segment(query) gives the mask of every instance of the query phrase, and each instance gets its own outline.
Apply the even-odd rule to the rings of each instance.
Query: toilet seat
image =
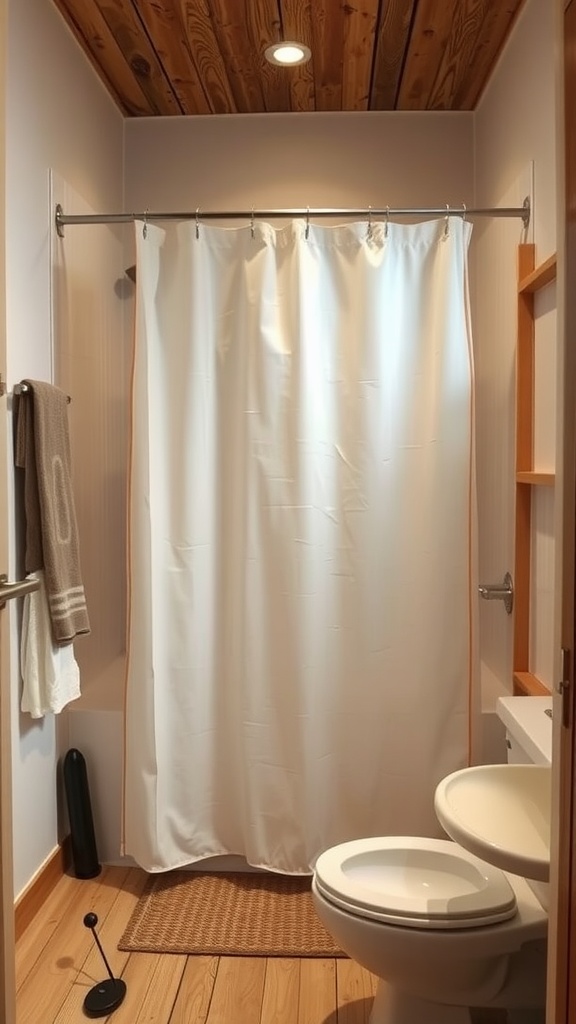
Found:
[[[516,915],[516,896],[503,871],[486,863],[453,842],[422,837],[376,837],[344,843],[327,850],[319,856],[315,866],[314,884],[318,893],[331,903],[354,915],[405,927],[443,929],[463,929],[495,924]]]

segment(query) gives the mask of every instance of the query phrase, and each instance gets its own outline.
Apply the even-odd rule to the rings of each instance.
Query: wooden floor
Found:
[[[194,957],[120,952],[116,948],[147,877],[140,869],[107,867],[96,880],[82,881],[66,876],[60,881],[17,944],[16,959],[17,991],[17,1024],[86,1024],[82,1006],[87,990],[108,975],[88,929],[83,924],[83,916],[92,910],[98,917],[97,931],[113,973],[124,978],[128,991],[122,1006],[106,1019],[117,1024],[367,1024],[377,980],[349,959],[293,959],[249,957]]]
[[[116,1024],[368,1024],[377,979],[349,959],[299,959],[165,955],[119,952],[117,946],[147,877],[143,871],[133,868],[106,867],[97,879],[83,882],[69,875],[61,879],[16,945],[17,1024],[85,1024],[87,1019],[82,1010],[84,996],[95,983],[108,977],[90,931],[83,925],[83,915],[92,911],[98,915],[97,932],[114,974],[123,977],[128,987],[123,1005],[106,1019]],[[501,1012],[476,1012],[475,1024],[502,1020]]]

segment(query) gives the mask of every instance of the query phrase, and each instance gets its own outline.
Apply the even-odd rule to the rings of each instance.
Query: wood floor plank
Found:
[[[82,1004],[86,989],[106,976],[89,931],[83,925],[83,915],[92,909],[99,917],[97,931],[115,974],[121,973],[127,985],[126,999],[119,1009],[103,1021],[112,1024],[365,1024],[377,980],[349,960],[242,957],[225,958],[134,953],[128,954],[117,950],[117,942],[127,923],[146,876],[137,868],[105,868],[98,880],[82,881],[67,876],[60,881],[17,944],[17,965],[21,981],[16,1024],[85,1024]]]
[[[149,990],[154,981],[156,967],[162,958],[162,954],[136,953],[131,953],[122,975],[127,987],[126,995],[123,1003],[115,1012],[104,1020],[116,1024],[136,1024],[141,1009],[144,1004]],[[53,1024],[47,1020],[46,1024]]]
[[[138,869],[131,873],[125,881],[123,888],[118,890],[116,898],[104,920],[99,920],[96,931],[113,974],[118,978],[125,969],[130,953],[118,950],[117,946],[147,880],[147,873]],[[91,987],[107,977],[107,972],[97,945],[93,943],[89,955],[79,971],[53,1024],[76,1024],[86,995]]]
[[[216,976],[213,994],[207,1019],[207,1024],[253,1024],[259,1021],[262,1003],[266,968],[266,959],[262,957],[221,957]]]
[[[89,882],[79,880],[71,875],[64,875],[44,902],[41,912],[19,938],[16,945],[16,966],[17,988],[21,987],[26,977],[33,968],[35,963],[65,915],[76,907],[79,893],[87,892],[89,900],[101,882],[101,876]]]
[[[301,960],[300,971],[300,992],[298,1024],[325,1024],[331,1014],[334,1019],[336,1006],[336,968],[334,959],[319,959],[311,958]]]
[[[17,994],[17,1014],[18,1024],[36,1024],[55,1020],[79,971],[86,960],[93,944],[92,936],[83,924],[83,915],[90,911],[95,912],[100,920],[104,920],[127,876],[127,869],[111,867],[104,869],[98,880],[86,880],[74,907],[69,910],[58,923],[51,937],[34,964],[34,969],[27,974]]]
[[[219,959],[215,956],[189,956],[178,992],[170,1024],[205,1024],[209,1010]]]
[[[16,943],[16,979],[17,989],[21,986],[28,973],[32,970],[35,963],[64,915],[75,899],[75,880],[68,876],[64,876],[57,884],[52,892],[45,902],[40,913],[23,933]]]
[[[186,964],[187,957],[183,955],[160,956],[155,969],[154,975],[138,1014],[132,1018],[134,1024],[170,1024],[174,1005]],[[117,1021],[116,1013],[111,1020]],[[132,954],[137,957],[142,954]]]
[[[293,958],[274,957],[267,960],[260,1024],[298,1024],[300,985],[300,960]]]
[[[367,971],[354,961],[342,958],[336,961],[337,1006],[338,1014],[338,1024],[368,1024],[374,996],[373,976]]]

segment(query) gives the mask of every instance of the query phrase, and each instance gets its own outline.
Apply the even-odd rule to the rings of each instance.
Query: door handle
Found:
[[[38,590],[40,586],[40,580],[32,578],[17,581],[9,582],[6,574],[0,574],[0,609],[4,607],[9,600],[21,597],[27,594]]]
[[[562,701],[561,705],[562,709],[562,725],[567,728],[570,723],[570,650],[563,648],[561,650],[561,672],[562,678],[556,685],[556,691],[560,694]]]

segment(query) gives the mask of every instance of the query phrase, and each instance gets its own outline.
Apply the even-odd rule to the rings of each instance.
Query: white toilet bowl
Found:
[[[406,837],[377,837],[344,843],[321,854],[315,865],[312,891],[317,915],[343,951],[381,980],[370,1020],[372,1024],[467,1024],[471,1006],[544,1007],[545,995],[547,915],[524,879],[508,874],[484,862],[451,841]]]

